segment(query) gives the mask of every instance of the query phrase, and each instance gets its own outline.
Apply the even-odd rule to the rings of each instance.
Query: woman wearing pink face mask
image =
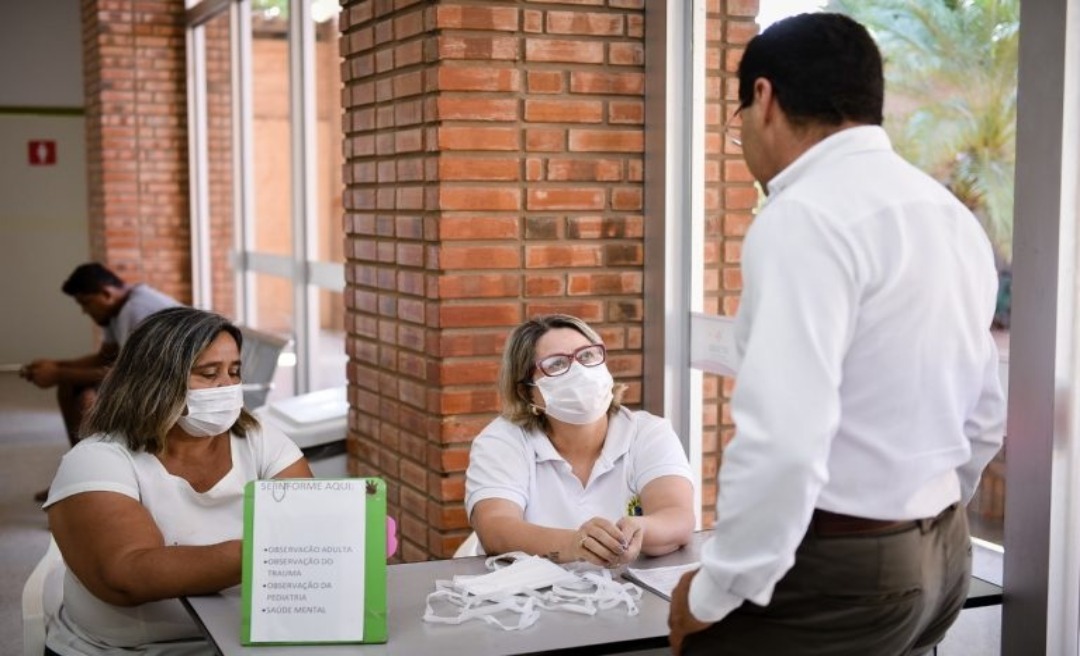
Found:
[[[61,610],[47,628],[46,653],[67,656],[82,654],[144,653],[164,656],[214,653],[178,600],[179,596],[213,593],[240,583],[244,485],[255,479],[312,477],[311,471],[297,446],[280,432],[262,426],[243,407],[240,374],[241,332],[222,316],[186,307],[175,307],[150,315],[132,334],[100,388],[96,404],[82,425],[83,438],[63,459],[46,502],[50,527],[68,568]]]
[[[504,408],[501,416],[489,424],[472,443],[466,481],[466,509],[485,553],[493,554],[515,551],[543,555],[559,563],[585,561],[613,568],[631,561],[641,553],[660,556],[688,543],[695,524],[691,471],[678,439],[668,421],[642,411],[632,412],[619,404],[625,385],[616,385],[606,366],[606,350],[598,334],[578,318],[565,315],[547,315],[527,321],[512,332],[505,347],[499,379]]]

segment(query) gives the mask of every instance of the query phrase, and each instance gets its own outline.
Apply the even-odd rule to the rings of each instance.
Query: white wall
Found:
[[[89,258],[84,117],[80,114],[83,104],[80,11],[78,0],[0,0],[0,282],[0,304],[5,310],[0,326],[0,363],[16,363],[43,356],[71,356],[88,352],[94,348],[92,324],[80,314],[77,304],[60,292],[61,283],[75,266]],[[28,158],[29,140],[54,140],[58,146],[56,166],[29,166]],[[65,114],[39,110],[52,108],[69,111]]]
[[[84,122],[83,116],[48,116],[0,115],[0,281],[0,307],[5,308],[5,319],[0,325],[0,362],[24,362],[35,357],[78,355],[93,350],[92,323],[82,316],[74,301],[61,293],[60,287],[72,268],[88,258],[87,203]],[[53,166],[29,166],[28,161],[28,142],[31,138],[56,140],[58,162]]]
[[[0,108],[21,107],[80,107],[84,104],[82,82],[81,17],[79,0],[0,0],[0,103]]]

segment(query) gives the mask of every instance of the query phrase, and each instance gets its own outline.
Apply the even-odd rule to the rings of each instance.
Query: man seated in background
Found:
[[[63,293],[72,297],[92,320],[104,330],[100,348],[95,352],[81,357],[63,360],[37,359],[24,366],[19,375],[41,388],[57,387],[57,398],[69,441],[73,447],[76,442],[83,415],[93,403],[97,388],[130,334],[143,319],[160,310],[180,304],[177,300],[145,284],[129,285],[105,266],[92,262],[78,266],[62,285]],[[47,496],[47,489],[35,494],[35,501],[44,502]]]

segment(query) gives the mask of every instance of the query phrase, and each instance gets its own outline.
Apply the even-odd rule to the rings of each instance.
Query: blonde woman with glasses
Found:
[[[512,332],[505,347],[499,379],[504,411],[473,441],[466,483],[466,505],[470,521],[486,554],[519,551],[541,555],[559,563],[583,561],[611,568],[628,563],[640,554],[658,555],[674,551],[688,542],[695,524],[691,471],[685,454],[669,422],[643,411],[631,411],[620,404],[625,385],[615,384],[606,364],[606,349],[598,334],[579,318],[565,315],[546,315],[527,321]]]

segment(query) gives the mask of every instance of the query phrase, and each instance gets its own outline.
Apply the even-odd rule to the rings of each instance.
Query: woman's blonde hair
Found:
[[[83,422],[81,435],[101,434],[110,439],[123,440],[132,451],[145,451],[156,455],[164,449],[167,434],[186,408],[189,375],[199,356],[221,332],[227,332],[235,341],[238,349],[242,348],[242,334],[236,326],[220,315],[188,307],[179,306],[162,310],[143,320],[130,336],[100,387],[94,405]],[[258,427],[258,421],[246,410],[241,410],[240,416],[231,428],[232,432],[242,437],[250,430]]]
[[[531,383],[537,357],[536,346],[540,338],[552,329],[567,328],[577,331],[593,344],[602,344],[600,336],[582,320],[574,316],[559,314],[552,314],[535,317],[516,327],[507,340],[503,353],[498,380],[498,386],[503,402],[502,415],[511,422],[528,430],[546,430],[550,427],[544,413],[537,413],[530,397],[529,387]],[[617,382],[613,389],[613,400],[608,410],[609,414],[621,407],[621,399],[628,386]]]

